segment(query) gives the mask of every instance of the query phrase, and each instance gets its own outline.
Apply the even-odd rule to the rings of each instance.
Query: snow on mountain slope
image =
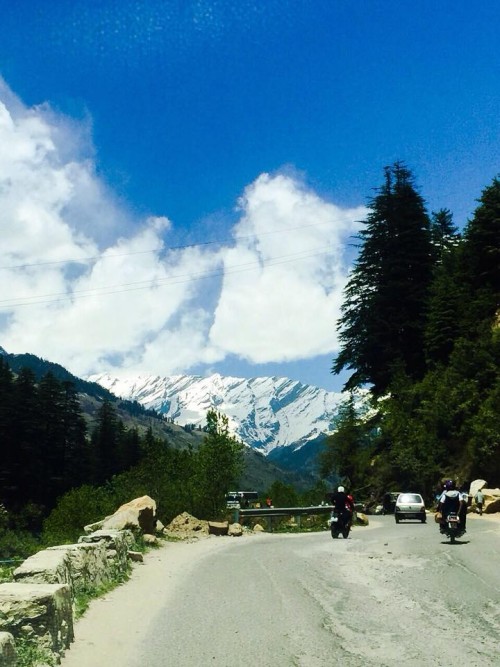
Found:
[[[331,392],[282,377],[262,377],[249,379],[226,377],[216,374],[209,377],[179,375],[167,377],[152,376],[146,377],[113,378],[106,374],[88,376],[89,381],[98,383],[116,395],[125,399],[134,400],[165,415],[181,425],[192,424],[205,426],[207,410],[215,408],[228,417],[231,432],[248,445],[266,454],[278,447],[291,447],[296,449],[321,435],[332,431],[341,394]]]

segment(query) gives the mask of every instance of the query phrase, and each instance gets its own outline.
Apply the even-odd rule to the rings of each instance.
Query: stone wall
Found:
[[[55,546],[39,552],[24,561],[14,572],[14,582],[0,584],[0,667],[16,667],[15,638],[34,640],[42,647],[53,654],[57,662],[73,640],[73,620],[75,596],[81,591],[92,591],[127,571],[128,565],[128,552],[135,540],[131,530],[98,530],[93,533],[81,536],[77,544]]]

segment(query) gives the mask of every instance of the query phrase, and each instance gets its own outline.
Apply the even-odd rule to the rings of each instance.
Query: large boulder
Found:
[[[128,529],[136,532],[140,532],[150,534],[154,534],[156,530],[156,504],[154,500],[148,496],[142,496],[131,501],[123,505],[112,515],[103,520],[99,530],[124,530]]]

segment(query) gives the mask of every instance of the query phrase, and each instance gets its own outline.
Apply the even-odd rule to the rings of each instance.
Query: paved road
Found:
[[[454,546],[443,540],[434,523],[395,523],[392,517],[371,517],[370,528],[356,528],[348,540],[332,540],[328,533],[293,535],[260,535],[238,539],[214,538],[197,544],[167,545],[139,577],[94,604],[76,628],[77,640],[62,662],[62,667],[166,667],[208,667],[329,667],[336,664],[348,667],[438,666],[454,664],[487,667],[500,665],[500,579],[497,568],[500,545],[500,521],[486,517],[469,517],[467,536]]]

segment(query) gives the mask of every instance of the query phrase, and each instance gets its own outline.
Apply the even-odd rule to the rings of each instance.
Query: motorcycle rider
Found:
[[[441,513],[440,532],[445,533],[445,526],[447,518],[450,513],[456,513],[459,517],[463,516],[464,497],[460,491],[456,489],[456,483],[452,480],[447,480],[444,485],[444,490],[439,499],[437,511]],[[465,529],[461,520],[462,525],[461,527],[464,533]]]
[[[331,503],[334,507],[334,511],[340,519],[344,521],[345,525],[350,525],[352,523],[352,519],[354,507],[354,502],[352,494],[347,494],[344,487],[340,485],[334,493],[330,494]]]

